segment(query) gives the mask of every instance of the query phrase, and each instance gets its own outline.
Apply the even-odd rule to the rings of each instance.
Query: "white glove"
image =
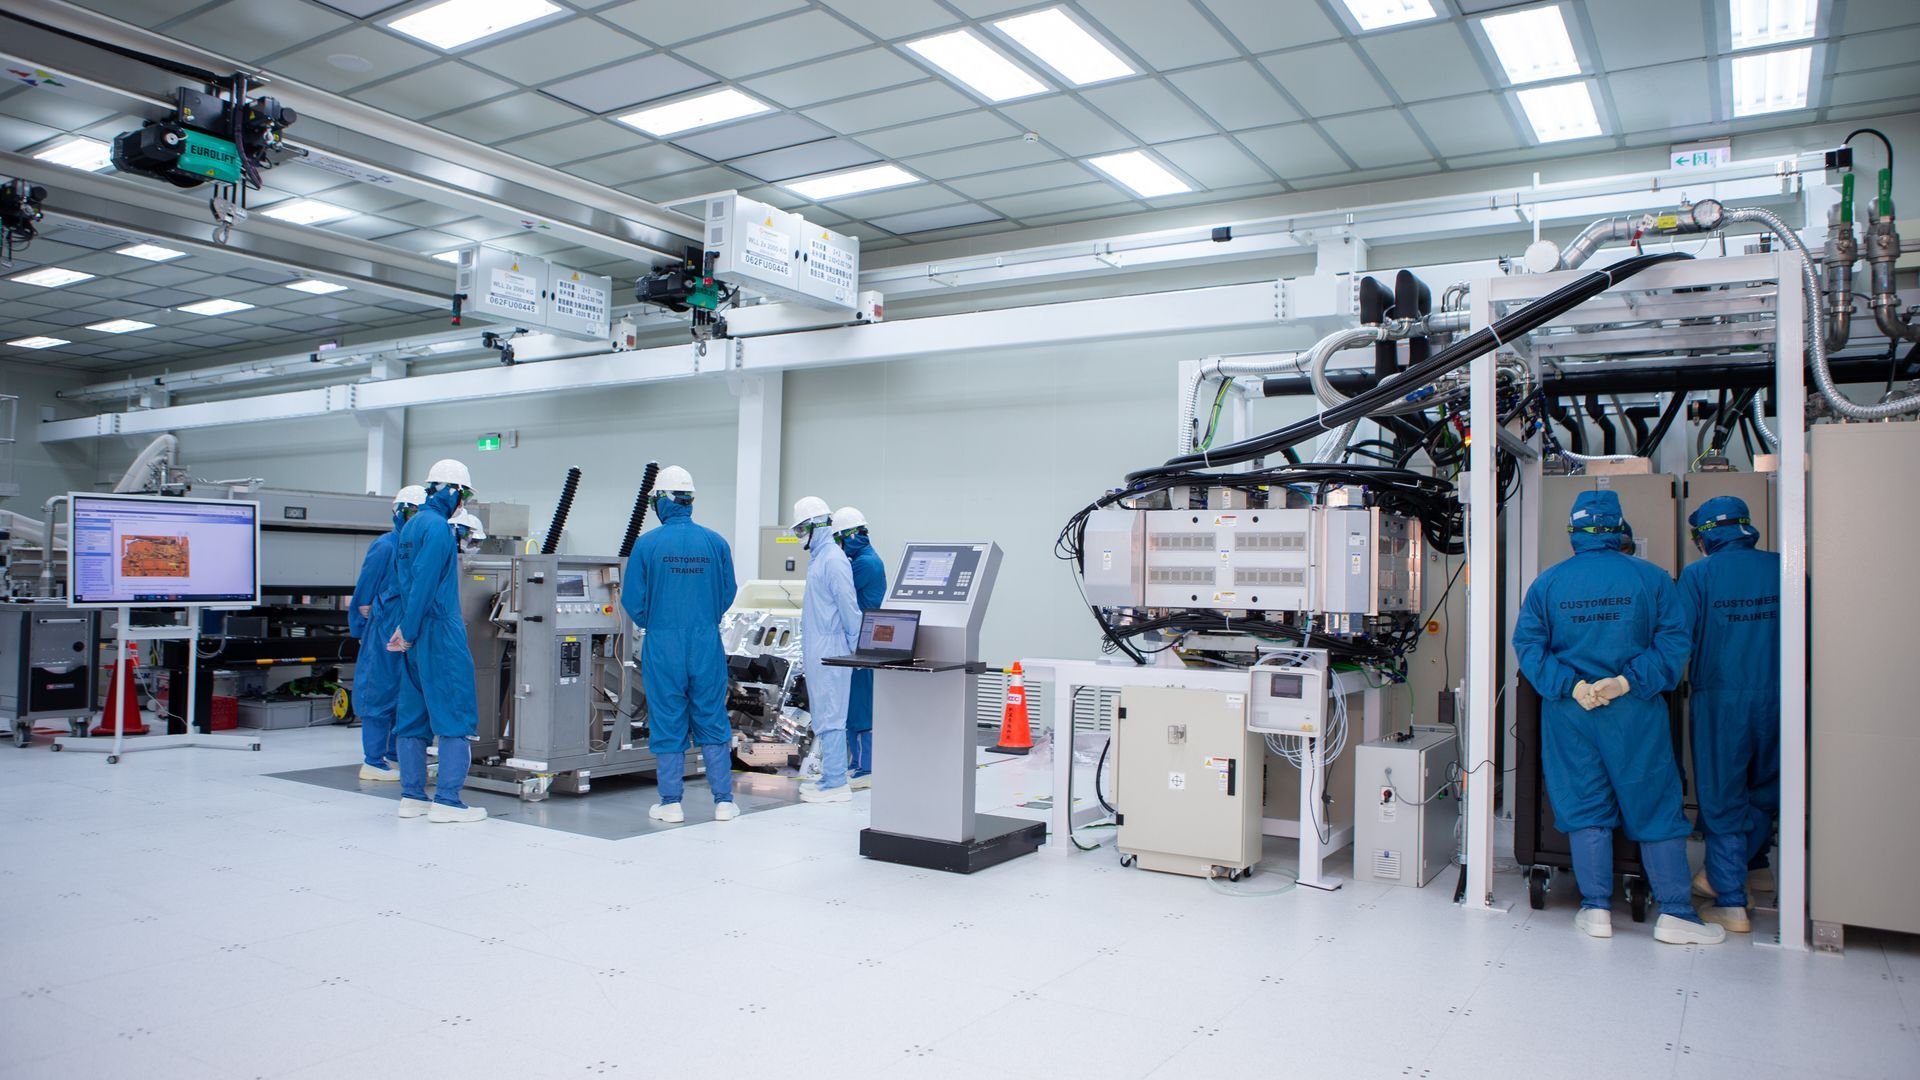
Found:
[[[1614,676],[1600,681],[1593,685],[1594,692],[1599,695],[1601,704],[1609,703],[1613,700],[1627,694],[1630,690],[1629,681],[1623,676]]]
[[[1572,698],[1586,710],[1590,711],[1607,703],[1607,699],[1602,696],[1594,684],[1582,680],[1575,685],[1572,692]]]

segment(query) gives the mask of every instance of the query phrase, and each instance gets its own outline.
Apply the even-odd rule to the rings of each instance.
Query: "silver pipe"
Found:
[[[1684,235],[1714,231],[1726,221],[1726,210],[1717,200],[1703,199],[1696,203],[1683,203],[1673,211],[1638,216],[1624,215],[1595,221],[1580,233],[1563,252],[1557,269],[1571,269],[1582,265],[1607,241],[1632,240],[1637,234]]]
[[[1871,275],[1871,305],[1876,325],[1885,336],[1894,341],[1920,341],[1920,322],[1910,324],[1901,318],[1895,287],[1895,265],[1901,252],[1901,242],[1892,217],[1880,219],[1875,208],[1869,207],[1870,223],[1867,230],[1867,254]]]
[[[1766,425],[1760,394],[1756,391],[1751,401],[1751,416],[1764,444],[1770,452],[1777,452],[1779,448],[1779,439],[1773,431]]]
[[[1637,231],[1640,218],[1636,216],[1623,215],[1598,220],[1591,223],[1578,234],[1561,253],[1557,269],[1573,269],[1582,265],[1606,242],[1631,240]]]
[[[1826,286],[1824,346],[1831,353],[1844,347],[1850,338],[1853,264],[1858,260],[1858,248],[1852,224],[1838,220],[1839,207],[1834,207],[1823,264]]]

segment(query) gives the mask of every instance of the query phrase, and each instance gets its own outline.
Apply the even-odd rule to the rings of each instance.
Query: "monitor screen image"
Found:
[[[908,562],[901,575],[898,584],[902,586],[933,587],[943,587],[949,584],[957,558],[957,552],[951,550],[919,549],[912,552]]]
[[[875,610],[865,613],[857,646],[858,652],[890,652],[911,653],[914,647],[918,623],[918,613]]]
[[[166,606],[255,604],[259,603],[257,503],[123,495],[74,494],[70,499],[71,531],[68,577],[71,602],[77,606]]]

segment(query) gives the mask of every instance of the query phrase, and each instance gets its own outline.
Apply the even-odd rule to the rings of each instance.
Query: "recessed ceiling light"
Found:
[[[1739,55],[1732,59],[1733,112],[1736,117],[1805,108],[1808,102],[1812,47],[1804,47],[1765,53]]]
[[[217,316],[250,309],[255,305],[228,299],[211,299],[180,307],[177,310],[193,314],[207,316]]]
[[[1085,85],[1135,74],[1134,68],[1058,7],[994,22],[995,26],[1075,85]]]
[[[1738,49],[1803,40],[1814,35],[1817,15],[1817,0],[1729,0],[1732,49]]]
[[[658,137],[664,137],[770,111],[770,106],[735,89],[723,88],[665,104],[635,111],[618,117],[621,122]]]
[[[83,136],[69,135],[32,154],[32,158],[53,164],[85,171],[99,171],[112,165],[111,148],[104,142]]]
[[[354,214],[349,209],[309,198],[295,198],[276,203],[259,212],[264,216],[299,225],[312,225],[340,219]]]
[[[157,262],[164,261],[184,256],[186,252],[148,243],[140,243],[116,250],[116,254]]]
[[[1363,32],[1435,18],[1436,14],[1430,0],[1341,0]]]
[[[99,323],[87,325],[86,329],[109,334],[119,334],[152,328],[156,324],[124,318],[110,320]]]
[[[1518,92],[1518,97],[1538,140],[1543,143],[1595,136],[1602,133],[1589,89],[1584,81],[1523,89]]]
[[[436,260],[457,265],[461,260],[461,251],[458,249],[433,254],[431,257]]]
[[[58,267],[48,267],[15,276],[9,279],[17,283],[49,288],[55,288],[91,279],[94,275]]]
[[[45,336],[32,336],[8,341],[7,345],[25,349],[42,349],[70,344],[69,340]]]
[[[854,171],[787,182],[783,186],[811,200],[820,201],[917,182],[919,177],[891,164],[865,168]]]
[[[1489,17],[1482,20],[1480,24],[1493,48],[1510,83],[1521,84],[1578,75],[1581,70],[1560,8],[1556,5]]]
[[[560,11],[559,7],[544,0],[443,0],[443,2],[421,9],[387,24],[391,29],[444,50],[450,50]]]
[[[1192,187],[1146,154],[1137,150],[1100,156],[1088,159],[1089,163],[1142,198],[1150,198],[1192,191]]]
[[[317,295],[325,295],[347,290],[346,286],[318,280],[307,279],[290,283],[284,286],[289,289]]]
[[[1048,88],[968,30],[957,30],[906,43],[906,47],[990,101],[1001,102],[1044,92]]]

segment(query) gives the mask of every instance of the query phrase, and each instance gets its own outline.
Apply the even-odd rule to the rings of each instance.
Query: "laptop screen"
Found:
[[[907,610],[874,609],[864,612],[856,650],[862,653],[888,653],[906,657],[913,656],[920,612]]]

